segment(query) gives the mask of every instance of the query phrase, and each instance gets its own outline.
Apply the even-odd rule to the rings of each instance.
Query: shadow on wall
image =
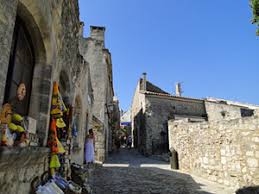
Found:
[[[236,194],[259,194],[259,186],[253,186],[255,187],[250,186],[252,187],[247,187],[241,188],[236,191]]]

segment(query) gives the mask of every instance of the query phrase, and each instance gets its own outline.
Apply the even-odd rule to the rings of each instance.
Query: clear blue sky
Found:
[[[89,25],[98,25],[106,27],[106,46],[112,53],[115,94],[119,97],[121,109],[126,110],[130,105],[137,82],[143,72],[147,72],[147,79],[172,94],[175,82],[179,81],[183,82],[184,96],[200,98],[211,96],[244,102],[259,104],[259,38],[255,35],[257,27],[251,24],[252,15],[248,0],[220,0],[214,1],[206,0],[92,0],[80,0],[80,19],[85,22],[85,36],[89,36]]]

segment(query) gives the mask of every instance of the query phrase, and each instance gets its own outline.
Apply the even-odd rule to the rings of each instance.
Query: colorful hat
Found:
[[[7,103],[3,105],[2,110],[0,116],[0,120],[2,124],[7,124],[11,122],[12,116],[11,117],[12,113],[12,106],[9,104]]]
[[[17,126],[17,131],[20,132],[24,132],[25,130],[22,126],[18,125]]]
[[[67,109],[65,105],[61,95],[60,94],[59,92],[59,97],[61,104],[61,108],[63,112],[67,112]]]
[[[59,97],[57,96],[53,96],[52,99],[52,105],[57,105],[61,106],[62,104]]]
[[[7,143],[7,127],[5,127],[0,130],[2,130],[1,133],[2,133],[1,138],[1,145],[6,145]]]
[[[55,154],[51,156],[50,163],[50,168],[59,168],[61,166],[58,156]]]
[[[13,120],[19,122],[21,122],[23,119],[24,118],[20,115],[16,113],[14,113],[12,117]]]
[[[17,125],[13,123],[9,123],[8,126],[9,129],[13,131],[15,131],[19,128],[18,127]]]
[[[57,153],[58,152],[57,141],[57,137],[56,124],[56,120],[54,119],[52,119],[50,129],[50,134],[48,144],[51,148],[51,152],[53,153]]]
[[[58,153],[61,154],[65,153],[65,150],[61,142],[57,139],[57,141]]]
[[[51,114],[54,116],[62,116],[63,115],[62,111],[58,108],[55,108],[51,110]]]
[[[53,95],[56,95],[57,96],[59,92],[58,86],[59,87],[57,82],[55,81],[53,85]]]
[[[62,118],[58,118],[56,121],[56,125],[58,128],[62,128],[66,127],[66,125],[63,119]]]

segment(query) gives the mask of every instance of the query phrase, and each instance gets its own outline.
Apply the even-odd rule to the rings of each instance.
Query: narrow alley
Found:
[[[224,194],[230,194],[235,192],[223,186],[186,174],[176,171],[172,171],[167,163],[160,161],[151,159],[143,156],[133,149],[131,150],[121,149],[118,153],[114,153],[102,167],[98,167],[93,173],[93,175],[89,181],[93,189],[93,193],[98,194],[144,194],[158,194],[162,193],[169,194],[187,194],[198,193],[207,194],[211,193]]]

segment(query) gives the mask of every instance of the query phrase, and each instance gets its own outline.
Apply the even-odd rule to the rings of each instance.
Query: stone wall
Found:
[[[174,118],[174,115],[182,115],[186,117],[191,116],[203,117],[206,114],[204,106],[204,102],[201,100],[187,100],[175,98],[173,100],[170,96],[169,98],[152,95],[146,95],[146,104],[145,119],[146,141],[146,152],[148,155],[155,154],[161,154],[169,149],[168,144],[168,127],[167,123],[169,118]]]
[[[62,0],[13,0],[9,1],[5,0],[0,0],[0,52],[1,56],[0,61],[0,102],[2,105],[4,97],[7,72],[9,65],[9,61],[16,18],[18,15],[25,25],[32,42],[32,46],[35,53],[35,60],[32,84],[32,89],[30,99],[29,116],[33,118],[37,121],[37,134],[39,138],[40,146],[46,146],[48,137],[52,88],[53,82],[57,81],[62,89],[61,94],[66,99],[66,103],[74,107],[76,98],[79,98],[81,102],[81,119],[79,132],[80,134],[80,144],[81,148],[80,152],[73,153],[72,160],[79,163],[83,163],[84,153],[83,155],[84,146],[85,132],[92,117],[92,105],[93,103],[89,64],[85,63],[79,52],[79,33],[80,25],[78,1]],[[24,166],[17,163],[15,167],[9,168],[6,172],[11,177],[5,180],[5,186],[0,188],[0,192],[2,188],[8,193],[7,186],[11,188],[10,184],[16,183],[14,178],[18,179],[17,173],[26,171],[25,167],[30,172],[27,172],[29,179],[21,178],[21,184],[25,188],[20,188],[19,192],[14,192],[16,188],[9,193],[28,193],[29,185],[29,181],[35,176],[43,171],[41,162],[45,162],[45,157],[49,154],[43,154],[39,156],[31,149],[23,148],[20,154],[11,148],[9,155],[16,154],[18,156],[12,156],[7,161],[5,157],[0,157],[0,165],[9,162],[21,161],[21,163],[25,162]],[[38,156],[38,160],[35,162],[34,156]],[[31,158],[31,162],[26,160]],[[27,184],[22,184],[23,180]]]
[[[257,115],[253,117],[249,117],[226,121],[195,123],[189,123],[183,120],[181,121],[169,121],[169,139],[170,147],[176,150],[178,154],[179,164],[179,168],[184,171],[198,175],[210,180],[236,188],[249,185],[259,185],[259,119]]]
[[[132,102],[131,109],[132,132],[133,142],[133,146],[142,152],[145,150],[145,143],[144,134],[141,133],[144,132],[144,120],[145,102],[145,95],[142,93],[140,93],[141,88],[140,81],[139,81],[136,87]]]
[[[48,170],[48,166],[49,160],[48,158],[49,154],[49,150],[46,148],[38,148],[34,147],[26,148],[12,148],[14,149],[0,147],[0,153],[0,193],[13,193],[26,194],[30,193],[31,189],[31,182],[37,177],[41,178],[42,174]]]
[[[0,66],[1,72],[0,70],[0,104],[4,103],[3,102],[4,97],[2,94],[4,93],[5,89],[6,73],[7,75],[8,67],[6,64],[10,63],[9,62],[10,52],[12,41],[12,36],[14,29],[16,14],[18,1],[17,0],[9,1],[4,0],[0,0],[0,52],[1,50]]]
[[[239,106],[235,106],[222,103],[211,102],[205,101],[205,105],[208,118],[208,121],[225,120],[229,120],[234,119],[241,118],[241,113],[240,108]]]
[[[106,150],[105,151],[105,146],[104,141],[105,143],[105,136],[104,131],[101,127],[101,129],[98,129],[94,130],[95,136],[95,160],[100,162],[104,162],[105,158],[105,154]]]

